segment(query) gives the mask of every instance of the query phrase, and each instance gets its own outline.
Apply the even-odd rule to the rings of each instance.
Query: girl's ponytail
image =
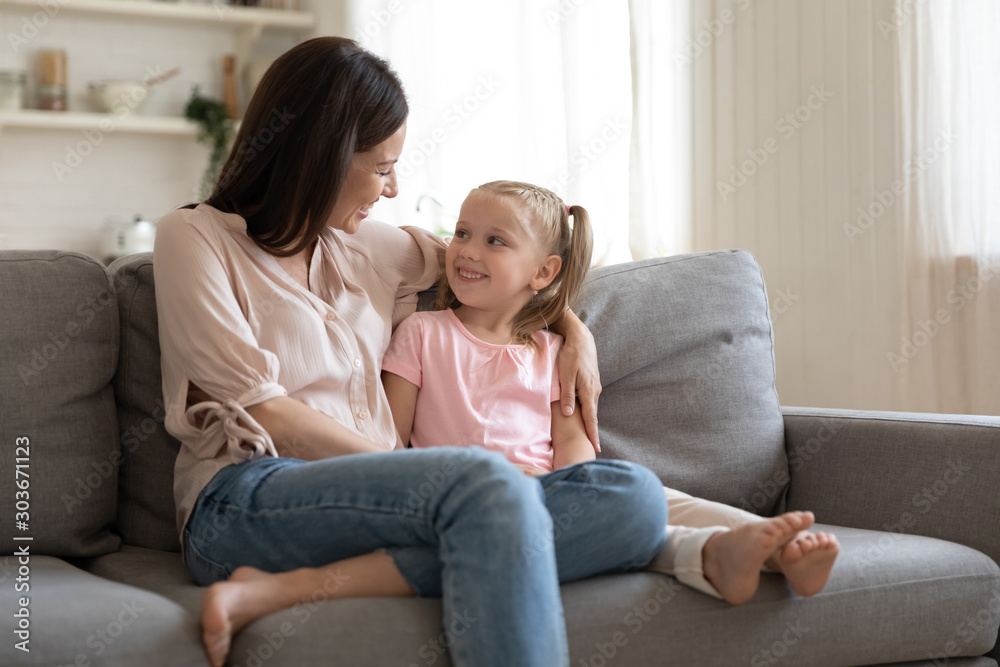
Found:
[[[558,254],[562,262],[561,269],[555,279],[532,299],[515,319],[513,325],[513,335],[524,344],[532,344],[532,334],[561,319],[576,299],[591,263],[593,238],[588,212],[581,206],[566,206],[561,199],[549,190],[530,185],[531,191],[542,194],[534,198],[538,217],[536,221],[542,228],[539,238],[549,240],[548,254]]]
[[[563,303],[560,313],[571,307],[578,294],[592,261],[593,233],[589,218],[589,214],[583,206],[574,205],[567,207],[568,215],[573,221],[569,248],[563,260],[562,281],[558,291]]]

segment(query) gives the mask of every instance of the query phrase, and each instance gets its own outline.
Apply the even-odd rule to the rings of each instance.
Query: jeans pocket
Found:
[[[231,574],[228,568],[204,556],[197,548],[194,543],[195,541],[190,539],[190,532],[185,529],[185,559],[189,570],[196,582],[202,586],[207,586],[215,582],[227,580]]]

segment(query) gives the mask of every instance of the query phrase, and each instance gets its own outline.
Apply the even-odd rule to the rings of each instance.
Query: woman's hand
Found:
[[[596,450],[600,451],[597,411],[598,400],[602,389],[595,342],[589,330],[572,311],[567,310],[565,315],[556,325],[558,332],[564,336],[565,342],[558,360],[558,369],[562,393],[560,401],[563,415],[569,416],[573,414],[578,399],[582,410],[582,415],[588,438]]]
[[[383,452],[391,450],[374,443],[346,428],[325,414],[314,409],[295,399],[285,396],[281,396],[245,408],[247,413],[270,435],[279,456],[307,460],[314,460],[355,453]],[[187,408],[199,402],[217,400],[189,380]],[[194,425],[201,429],[204,424],[204,415],[199,414]],[[242,427],[250,429],[250,425],[241,420],[237,421]],[[397,446],[400,439],[397,433]]]

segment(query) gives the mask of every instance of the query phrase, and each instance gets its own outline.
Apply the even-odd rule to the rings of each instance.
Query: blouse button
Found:
[[[368,412],[364,410],[363,410],[358,413],[358,418],[363,420],[367,418],[368,416]]]
[[[336,314],[332,312],[331,312],[327,314],[325,319],[328,321],[334,321],[336,318]]]
[[[357,367],[361,367],[362,363],[360,359],[358,358],[357,357],[354,361],[354,365]]]

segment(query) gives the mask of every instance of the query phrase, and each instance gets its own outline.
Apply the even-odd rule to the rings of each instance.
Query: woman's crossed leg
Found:
[[[415,595],[444,598],[445,615],[465,612],[482,620],[453,642],[450,654],[455,665],[529,664],[566,665],[568,656],[558,583],[599,573],[638,569],[648,562],[662,546],[666,509],[659,480],[644,467],[621,461],[598,461],[572,466],[541,481],[525,476],[500,455],[476,448],[436,448],[424,450],[348,456],[309,463],[292,459],[263,459],[225,468],[205,489],[185,532],[187,563],[200,584],[213,584],[203,599],[201,621],[211,664],[222,664],[234,633],[253,620],[305,601],[322,591],[324,599]],[[554,497],[559,512],[549,510]],[[540,634],[552,640],[538,642]]]

